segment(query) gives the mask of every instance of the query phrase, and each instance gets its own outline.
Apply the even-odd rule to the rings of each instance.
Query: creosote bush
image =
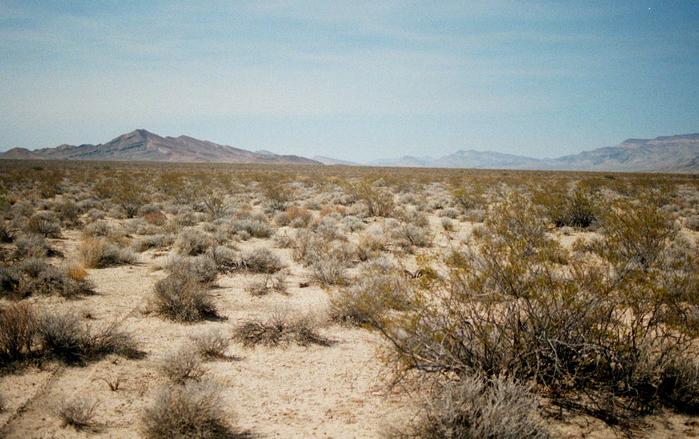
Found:
[[[687,323],[687,310],[696,305],[669,294],[659,281],[666,272],[662,256],[673,236],[674,225],[650,204],[625,204],[623,209],[613,209],[601,225],[602,236],[592,247],[600,257],[599,264],[588,257],[568,258],[548,236],[536,208],[522,195],[511,194],[491,210],[483,232],[475,235],[471,249],[453,253],[441,262],[447,269],[445,274],[416,288],[407,311],[380,322],[380,329],[394,347],[396,372],[402,373],[411,370],[440,373],[462,377],[477,374],[508,377],[518,382],[532,382],[555,403],[574,407],[609,421],[631,414],[646,413],[665,400],[671,389],[662,386],[671,363],[692,355],[692,343],[696,335]]]
[[[384,217],[390,216],[394,207],[394,202],[392,194],[374,186],[370,181],[362,181],[355,184],[348,184],[346,188],[347,192],[358,201],[362,201],[366,205],[369,216]]]
[[[568,227],[587,228],[594,224],[598,217],[598,201],[590,194],[579,188],[569,193],[538,194],[538,200],[546,209],[548,215],[556,227]]]

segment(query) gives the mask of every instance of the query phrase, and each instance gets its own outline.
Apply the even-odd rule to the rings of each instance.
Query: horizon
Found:
[[[100,144],[141,126],[161,136],[185,135],[243,149],[307,157],[322,156],[359,163],[402,156],[439,157],[461,150],[489,151],[538,158],[551,158],[618,144],[628,140],[699,132],[699,62],[697,58],[699,3],[689,1],[568,2],[539,1],[526,4],[502,0],[490,2],[444,2],[436,6],[418,2],[296,2],[288,1],[191,4],[164,2],[74,2],[65,6],[52,2],[0,2],[0,112],[0,152],[17,146],[35,149],[65,144]]]

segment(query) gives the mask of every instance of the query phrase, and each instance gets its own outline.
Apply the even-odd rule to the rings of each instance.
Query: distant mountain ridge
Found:
[[[699,173],[699,133],[657,137],[653,139],[628,139],[616,146],[600,148],[551,159],[542,159],[490,151],[462,150],[437,158],[426,156],[405,156],[400,158],[377,160],[363,164],[373,166],[457,168],[543,170],[615,171],[636,172],[676,172]],[[174,137],[164,137],[139,129],[119,136],[104,144],[60,145],[56,147],[31,150],[24,148],[13,148],[0,154],[0,159],[19,159],[123,161],[194,162],[303,164],[320,164],[353,166],[362,164],[318,155],[312,159],[294,155],[278,155],[265,150],[251,151],[184,136]]]
[[[11,159],[79,160],[114,161],[196,162],[246,163],[313,164],[320,164],[320,162],[295,155],[279,155],[264,151],[255,152],[185,136],[173,137],[163,137],[143,129],[139,129],[119,136],[104,144],[60,145],[54,148],[45,148],[34,150],[23,148],[13,148],[1,154],[0,158]]]
[[[375,166],[419,167],[495,169],[552,170],[611,171],[642,172],[681,172],[694,173],[699,172],[699,133],[658,137],[654,139],[628,139],[615,147],[605,147],[570,155],[549,159],[540,159],[524,156],[487,151],[461,150],[439,158],[406,156],[398,158],[378,160],[366,163]]]

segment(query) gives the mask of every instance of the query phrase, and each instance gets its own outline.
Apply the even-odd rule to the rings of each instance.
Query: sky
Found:
[[[360,1],[100,1],[0,1],[0,151],[19,145],[31,149],[62,144],[101,143],[140,127],[164,136],[186,135],[246,149],[362,161],[407,155],[441,156],[463,149],[487,150],[538,157],[553,157],[619,143],[629,137],[640,138],[699,132],[699,1],[616,0],[594,1]]]

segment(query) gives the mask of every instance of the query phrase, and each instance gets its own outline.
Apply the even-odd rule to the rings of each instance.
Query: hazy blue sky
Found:
[[[219,2],[99,1],[0,1],[0,151],[16,145],[34,148],[69,143],[100,143],[139,127],[164,135],[188,135],[248,149],[362,160],[403,155],[442,155],[461,149],[480,149],[545,157],[616,144],[628,137],[649,137],[699,131],[699,1],[487,1],[223,1]]]

